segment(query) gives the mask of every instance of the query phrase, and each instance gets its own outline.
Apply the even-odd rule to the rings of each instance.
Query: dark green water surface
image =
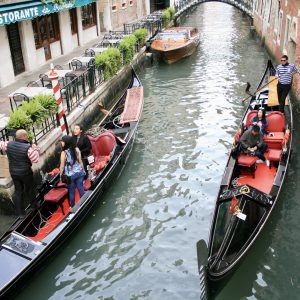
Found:
[[[244,90],[246,81],[252,82],[254,88],[264,70],[268,57],[250,32],[249,20],[233,7],[225,4],[211,2],[199,6],[185,18],[184,24],[198,27],[201,33],[201,43],[195,54],[172,65],[157,62],[139,74],[145,88],[145,107],[134,147],[123,173],[103,197],[87,219],[42,270],[38,271],[20,292],[17,299],[108,299],[112,300],[137,299],[190,300],[199,299],[200,291],[197,267],[196,242],[203,238],[207,240],[215,200],[232,141],[245,107],[240,101],[245,97]],[[295,118],[296,124],[293,159],[279,202],[269,223],[243,263],[220,293],[216,299],[299,299],[300,210],[299,206],[300,180],[298,151],[299,143],[298,112]]]

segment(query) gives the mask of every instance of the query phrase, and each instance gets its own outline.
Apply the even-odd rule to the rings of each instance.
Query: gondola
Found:
[[[134,71],[132,71],[132,79],[125,93],[116,103],[100,125],[95,132],[94,136],[88,135],[91,141],[93,156],[89,157],[89,175],[84,184],[85,193],[79,200],[79,194],[76,194],[76,204],[71,209],[68,202],[68,189],[59,179],[59,174],[54,170],[44,176],[42,184],[38,189],[37,198],[39,205],[36,209],[27,209],[25,219],[17,219],[0,239],[0,299],[7,298],[17,291],[15,287],[26,283],[26,278],[39,268],[42,262],[52,257],[57,248],[61,245],[87,215],[94,204],[101,201],[100,196],[106,187],[110,186],[114,178],[118,177],[132,149],[135,136],[143,108],[143,88],[140,81]]]
[[[284,181],[290,158],[291,153],[293,122],[291,101],[287,98],[284,114],[278,111],[278,101],[276,88],[277,82],[275,76],[275,70],[270,60],[254,95],[250,96],[249,104],[242,119],[241,125],[235,137],[233,145],[237,144],[242,133],[249,128],[251,119],[257,112],[258,108],[264,108],[268,124],[266,129],[267,133],[264,137],[264,142],[269,146],[265,156],[270,162],[270,166],[259,161],[257,157],[247,154],[234,155],[234,150],[230,153],[221,182],[215,206],[210,233],[206,263],[199,266],[202,271],[205,269],[209,283],[216,283],[228,277],[245,256],[263,229],[272,212],[279,197]],[[203,250],[198,256],[204,254]],[[199,260],[203,262],[203,257]]]

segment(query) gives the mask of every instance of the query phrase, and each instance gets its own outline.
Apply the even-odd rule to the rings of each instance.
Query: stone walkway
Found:
[[[53,63],[53,65],[61,65],[65,69],[69,69],[68,63],[66,63],[74,57],[80,56],[84,53],[85,49],[92,47],[95,44],[99,43],[102,39],[105,33],[106,32],[102,32],[100,36],[93,40],[83,46],[78,47],[74,50],[66,55],[63,55],[58,58],[50,60],[44,65],[32,71],[28,71],[21,74],[16,77],[16,81],[13,83],[0,89],[0,129],[4,127],[8,120],[9,115],[11,111],[10,102],[8,96],[11,93],[23,86],[27,86],[28,82],[33,81],[39,79],[39,75],[44,73],[50,70],[50,63]]]

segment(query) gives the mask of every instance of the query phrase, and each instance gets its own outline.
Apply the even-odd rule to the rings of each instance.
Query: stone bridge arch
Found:
[[[253,4],[254,0],[172,0],[174,1],[170,1],[170,5],[174,7],[176,11],[175,18],[178,18],[183,12],[192,7],[203,3],[210,2],[220,2],[228,4],[233,6],[240,10],[246,14],[251,18],[253,18]]]

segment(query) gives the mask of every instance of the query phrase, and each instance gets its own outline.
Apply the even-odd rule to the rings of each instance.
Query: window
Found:
[[[280,41],[282,26],[283,13],[281,10],[279,13],[278,29],[278,40]]]
[[[77,18],[76,8],[72,8],[74,9],[69,10],[70,15],[71,29],[72,34],[74,34],[78,33]]]
[[[33,31],[34,33],[34,37],[36,49],[43,47],[43,43],[46,41],[51,43],[56,41],[60,39],[59,32],[59,23],[57,14],[52,14],[48,15],[44,15],[46,16],[36,18],[32,20]]]
[[[96,25],[97,22],[96,17],[96,3],[92,3],[85,6],[81,7],[82,25],[83,29],[85,29]]]
[[[122,0],[122,8],[125,8],[127,3],[127,0]]]
[[[117,5],[116,0],[112,0],[112,10],[115,11],[117,10]]]
[[[284,42],[284,46],[286,46],[288,44],[290,29],[291,21],[290,17],[287,17],[286,20],[285,36]]]

